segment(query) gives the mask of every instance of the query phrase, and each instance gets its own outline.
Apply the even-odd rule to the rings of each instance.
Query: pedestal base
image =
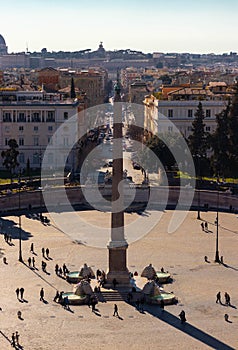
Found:
[[[116,287],[116,288],[125,287],[129,287],[130,285],[130,279],[129,272],[126,265],[126,255],[127,245],[125,246],[119,247],[115,247],[113,248],[109,247],[109,269],[106,278],[106,286],[113,286],[113,280],[117,282]]]

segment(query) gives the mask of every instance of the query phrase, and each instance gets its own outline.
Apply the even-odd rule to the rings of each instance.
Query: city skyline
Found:
[[[33,4],[30,0],[22,0],[19,4],[16,0],[1,5],[1,16],[0,33],[5,38],[9,53],[26,51],[27,46],[30,52],[39,51],[45,47],[50,51],[76,51],[84,49],[96,50],[100,41],[102,41],[106,50],[131,49],[146,52],[180,52],[203,53],[221,53],[233,51],[237,51],[237,46],[235,34],[238,28],[236,20],[237,1],[231,0],[225,2],[212,0],[208,1],[202,0],[198,3],[192,3],[187,0],[179,2],[172,0],[167,4],[160,0],[153,0],[148,4],[143,0],[136,1],[132,0],[128,3],[124,0],[119,3],[104,0],[99,3],[93,0],[89,3],[73,0],[66,2],[61,0],[55,1],[35,0]]]

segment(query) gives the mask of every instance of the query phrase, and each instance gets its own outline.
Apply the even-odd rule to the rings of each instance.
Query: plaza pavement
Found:
[[[172,212],[166,211],[155,228],[141,239],[131,244],[128,249],[128,267],[130,271],[141,273],[143,268],[150,263],[159,271],[162,266],[172,274],[173,282],[164,286],[166,291],[173,291],[179,300],[178,305],[166,306],[163,314],[157,306],[146,306],[144,314],[139,312],[134,307],[124,302],[117,302],[121,319],[113,316],[113,302],[98,303],[99,315],[92,313],[88,306],[71,306],[72,312],[64,310],[61,306],[52,301],[56,290],[71,291],[74,287],[55,275],[54,267],[57,262],[61,267],[65,263],[70,270],[78,270],[85,262],[94,269],[107,269],[108,251],[104,249],[89,247],[74,242],[56,227],[52,221],[50,226],[43,226],[40,221],[22,217],[23,257],[26,265],[18,262],[18,233],[17,229],[18,217],[2,217],[3,229],[12,231],[14,246],[10,246],[0,237],[3,256],[7,258],[8,266],[0,260],[0,279],[1,283],[0,306],[0,350],[12,349],[9,340],[13,331],[18,331],[20,335],[20,343],[25,350],[122,349],[182,349],[238,349],[238,343],[238,301],[238,256],[237,252],[238,232],[238,217],[234,214],[220,213],[219,245],[220,253],[224,258],[225,266],[214,263],[215,249],[215,230],[214,221],[217,213],[201,213],[201,217],[209,223],[210,233],[202,232],[200,225],[201,221],[197,220],[195,212],[190,212],[184,222],[174,234],[167,234],[168,226]],[[86,222],[92,220],[97,223],[110,226],[110,214],[93,211],[77,212]],[[41,247],[49,248],[52,259],[47,262],[48,275],[41,271]],[[226,307],[215,303],[217,291],[221,291],[224,302],[224,292],[230,293],[232,307]],[[32,241],[36,252],[36,266],[39,270],[34,271],[26,267]],[[25,298],[28,302],[22,303],[17,300],[15,292],[16,288],[25,287]],[[186,313],[187,321],[186,325],[181,325],[178,315],[183,308]],[[38,301],[41,287],[45,289],[45,298],[48,304]],[[126,223],[137,219],[137,214],[126,214]],[[138,277],[137,283],[141,288],[146,280]],[[229,313],[229,318],[232,323],[225,322],[224,313]],[[22,321],[17,318],[17,310],[22,311]],[[206,254],[211,263],[203,262]]]

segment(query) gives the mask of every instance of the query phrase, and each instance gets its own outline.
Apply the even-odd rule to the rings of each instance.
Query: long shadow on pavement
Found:
[[[209,346],[215,349],[230,350],[234,350],[236,349],[228,345],[208,334],[194,326],[186,322],[185,324],[181,324],[180,319],[172,314],[168,312],[165,310],[163,311],[158,307],[150,305],[144,305],[144,311],[166,323],[180,331]]]

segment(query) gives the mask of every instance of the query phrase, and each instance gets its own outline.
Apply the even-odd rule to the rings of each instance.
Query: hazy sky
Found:
[[[205,53],[209,52],[220,53],[234,51],[238,51],[238,22],[237,18],[238,6],[238,0],[169,0],[122,0],[114,1],[104,0],[100,1],[95,0],[0,0],[0,33],[4,36],[10,52],[25,51],[27,42],[30,51],[40,51],[44,46],[49,51],[75,51],[90,48],[95,51],[102,40],[106,50],[123,49],[129,48],[149,52],[184,52]]]

